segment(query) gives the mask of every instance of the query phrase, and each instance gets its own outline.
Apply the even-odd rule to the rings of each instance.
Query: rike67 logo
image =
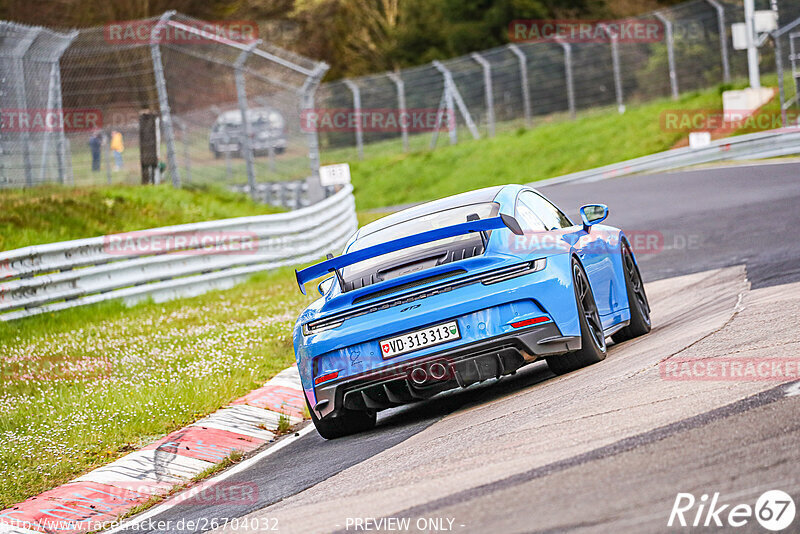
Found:
[[[759,496],[754,505],[746,503],[732,503],[721,501],[719,491],[710,496],[704,493],[698,500],[692,493],[678,493],[674,502],[667,525],[669,527],[723,527],[727,530],[742,527],[751,523],[754,518],[762,528],[775,532],[782,531],[790,527],[795,520],[796,510],[794,501],[790,495],[780,490],[770,490]]]

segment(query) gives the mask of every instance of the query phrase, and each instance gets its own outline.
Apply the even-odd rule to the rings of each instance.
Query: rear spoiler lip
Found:
[[[310,281],[329,273],[335,273],[342,268],[372,258],[421,244],[475,232],[480,232],[503,228],[507,228],[517,235],[523,235],[522,229],[514,217],[507,214],[501,213],[495,217],[462,223],[420,233],[379,244],[326,260],[299,271],[295,270],[297,282],[301,292],[306,295],[305,284]]]

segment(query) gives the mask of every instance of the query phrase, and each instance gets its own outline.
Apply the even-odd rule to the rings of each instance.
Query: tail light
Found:
[[[338,377],[338,371],[333,371],[335,372],[328,373],[317,377],[314,382],[316,386],[324,382],[334,379]]]
[[[511,323],[512,328],[520,328],[550,321],[550,318],[546,316],[542,316],[538,317],[525,320]]]

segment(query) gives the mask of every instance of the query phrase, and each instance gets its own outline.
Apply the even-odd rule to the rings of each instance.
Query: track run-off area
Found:
[[[375,431],[326,442],[309,426],[217,477],[218,484],[251,484],[258,492],[248,503],[221,500],[188,506],[169,500],[126,522],[117,532],[445,532],[687,532],[695,520],[708,531],[764,532],[756,516],[732,518],[731,510],[742,503],[754,510],[759,496],[769,490],[782,490],[800,502],[800,386],[790,378],[777,376],[773,366],[768,377],[746,374],[710,377],[680,372],[680,362],[702,360],[708,366],[751,362],[796,366],[800,344],[800,249],[795,240],[800,222],[800,164],[790,162],[733,166],[542,187],[541,191],[575,218],[580,205],[599,201],[610,206],[609,223],[643,239],[637,253],[652,309],[653,331],[648,335],[610,348],[606,361],[557,378],[543,362],[526,367],[513,376],[445,394],[424,402],[380,413]],[[709,518],[712,499],[719,513]],[[785,531],[797,532],[799,518]],[[673,518],[675,504],[684,511]]]

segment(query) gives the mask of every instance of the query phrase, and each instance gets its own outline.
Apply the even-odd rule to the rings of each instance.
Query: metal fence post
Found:
[[[446,70],[440,62],[435,60],[432,64],[443,76],[444,87],[443,94],[443,99],[448,118],[448,127],[450,143],[452,145],[457,144],[457,135],[454,105],[454,100],[451,80],[449,76],[449,71]],[[437,127],[435,133],[438,141],[438,130],[441,125],[441,112],[442,104],[441,101],[437,115]]]
[[[780,35],[777,31],[771,32],[775,48],[775,53],[776,71],[778,79],[780,108],[781,112],[781,127],[787,127],[787,113],[785,103],[784,74],[783,66],[782,49],[780,41]]]
[[[451,85],[448,81],[445,75],[444,91],[445,105],[447,112],[447,120],[450,144],[452,145],[457,144],[457,127],[455,117],[455,110],[453,94]]]
[[[391,81],[395,84],[397,92],[398,106],[398,112],[401,118],[406,114],[406,104],[404,83],[400,76],[395,73],[389,72],[387,75]],[[404,152],[409,152],[408,126],[408,120],[401,120],[400,122],[402,142]]]
[[[482,67],[483,73],[486,105],[487,109],[487,124],[489,137],[495,137],[495,122],[494,105],[493,88],[491,74],[491,64],[478,53],[472,53],[471,57]]]
[[[351,80],[344,80],[344,83],[348,88],[352,94],[354,112],[356,117],[355,134],[356,145],[359,159],[363,160],[364,156],[363,149],[363,129],[361,111],[361,103],[360,90],[357,84]]]
[[[251,198],[256,199],[254,159],[251,141],[251,129],[248,114],[248,108],[244,75],[244,65],[253,49],[257,47],[261,42],[260,40],[255,40],[242,50],[234,64],[235,74],[235,82],[239,109],[242,121],[243,134],[240,140],[246,164],[247,177]]]
[[[59,181],[63,184],[69,181],[72,182],[72,174],[67,175],[65,171],[67,167],[67,161],[66,138],[63,122],[59,126],[56,144],[56,151]],[[68,35],[68,39],[64,44],[55,63],[55,100],[54,104],[58,110],[63,110],[63,99],[60,73],[61,69],[60,64],[61,58],[80,32],[76,30]],[[71,156],[69,159],[71,165]]]
[[[49,79],[46,108],[48,113],[52,113],[55,108],[55,95],[56,73],[58,69],[57,61],[51,64]],[[51,129],[48,128],[44,133],[42,148],[40,167],[40,180],[43,184],[47,178],[47,165],[48,155],[51,133]],[[59,121],[60,123],[64,121]]]
[[[727,31],[724,8],[717,0],[705,0],[717,11],[717,19],[720,42],[722,67],[723,69],[723,80],[726,84],[730,82],[730,68],[728,52]]]
[[[668,58],[669,80],[670,78],[671,93],[673,100],[677,100],[679,97],[678,83],[675,63],[674,48],[674,42],[672,22],[668,19],[660,12],[654,12],[654,16],[664,24]]]
[[[790,57],[792,77],[795,93],[794,99],[795,107],[800,108],[800,70],[798,70],[798,57],[794,39],[800,38],[800,33],[794,32],[789,34]]]
[[[432,62],[434,67],[442,73],[445,83],[445,92],[448,111],[451,115],[451,144],[453,144],[453,140],[456,135],[455,106],[457,106],[470,132],[474,139],[478,139],[480,136],[477,127],[472,119],[468,109],[462,98],[454,81],[451,72],[445,65],[436,60]]]
[[[175,14],[174,10],[165,12],[154,26],[151,32],[150,43],[150,48],[161,116],[161,120],[164,130],[167,149],[167,163],[174,187],[180,187],[181,183],[176,159],[174,134],[166,84],[158,39],[158,36],[171,17]]]
[[[16,84],[19,89],[19,101],[20,107],[24,112],[28,113],[27,93],[27,85],[25,81],[25,56],[31,46],[42,30],[41,28],[31,28],[26,31],[26,36],[17,41],[11,53],[13,64],[13,71]],[[21,139],[23,162],[25,177],[25,182],[28,187],[33,186],[33,181],[30,152],[30,136],[27,128],[21,128]]]
[[[60,59],[64,52],[80,32],[75,31],[65,36],[63,42],[54,48],[54,57],[51,64],[47,102],[47,111],[57,110],[63,116],[60,71]],[[44,134],[42,150],[40,179],[43,183],[47,178],[47,164],[49,147],[52,134],[56,133],[56,156],[59,182],[64,185],[65,181],[63,154],[63,139],[65,135],[63,120],[60,120],[54,130],[48,129]]]
[[[570,116],[573,120],[576,115],[575,97],[574,88],[574,83],[572,65],[572,51],[571,44],[560,39],[556,39],[556,42],[564,49],[564,56],[565,74],[567,90],[568,106]]]
[[[518,57],[520,70],[522,95],[523,97],[523,105],[525,121],[526,126],[530,126],[531,116],[531,109],[529,85],[528,81],[527,60],[525,55],[516,44],[511,44],[507,47]]]
[[[614,79],[616,99],[619,113],[624,113],[625,109],[623,99],[623,89],[621,79],[620,62],[619,58],[618,39],[618,35],[610,30],[605,24],[598,25],[603,28],[606,33],[609,37],[611,42],[612,62],[612,67]]]
[[[309,128],[306,134],[309,151],[309,161],[311,174],[307,180],[308,188],[308,199],[310,204],[316,203],[324,198],[324,193],[320,181],[319,167],[320,167],[319,145],[317,129]],[[303,112],[310,112],[314,109],[315,94],[321,79],[328,69],[328,65],[320,62],[306,79],[299,91],[301,98],[301,105]]]

